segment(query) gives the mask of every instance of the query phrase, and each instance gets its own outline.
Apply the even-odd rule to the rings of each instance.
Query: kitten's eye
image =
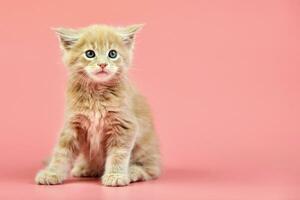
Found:
[[[112,59],[116,59],[118,54],[116,50],[110,50],[108,54],[108,57]]]
[[[89,50],[85,51],[85,54],[87,58],[94,58],[95,56],[95,52],[92,50]]]

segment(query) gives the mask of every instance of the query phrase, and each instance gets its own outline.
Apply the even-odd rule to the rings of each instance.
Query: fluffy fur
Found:
[[[121,28],[102,25],[94,25],[89,27],[75,30],[62,28],[56,29],[59,37],[63,55],[63,59],[70,72],[67,91],[67,103],[65,115],[65,124],[48,166],[37,174],[35,179],[36,183],[49,185],[62,183],[67,177],[71,169],[72,175],[78,177],[101,177],[102,183],[107,186],[122,186],[127,185],[131,182],[147,180],[157,178],[160,173],[159,151],[150,112],[147,103],[128,79],[127,73],[131,60],[135,34],[142,26],[137,25]],[[117,51],[118,57],[114,59],[108,58],[108,52],[113,49]],[[89,58],[84,54],[88,50],[93,50],[96,54],[94,58]],[[105,72],[101,71],[100,64],[106,63]]]

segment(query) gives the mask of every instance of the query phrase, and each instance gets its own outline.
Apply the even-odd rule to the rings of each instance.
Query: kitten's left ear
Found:
[[[69,50],[78,40],[80,36],[79,35],[79,31],[75,30],[76,29],[62,28],[53,28],[53,29],[57,34],[59,38],[61,45],[61,47],[65,50]]]
[[[134,43],[136,33],[143,28],[144,24],[134,24],[136,25],[131,25],[126,27],[120,28],[119,32],[126,46],[128,46],[128,48],[132,48]]]

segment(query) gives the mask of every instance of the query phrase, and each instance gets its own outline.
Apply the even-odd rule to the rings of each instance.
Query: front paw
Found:
[[[52,185],[61,184],[63,181],[64,177],[60,176],[56,173],[51,171],[45,170],[39,171],[35,178],[35,180],[36,184],[43,185]]]
[[[102,184],[106,186],[124,186],[128,185],[130,181],[129,178],[128,174],[109,173],[108,174],[104,174],[101,179],[102,180]]]

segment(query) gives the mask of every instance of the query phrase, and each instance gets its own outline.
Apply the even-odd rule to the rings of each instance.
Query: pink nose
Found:
[[[97,64],[103,69],[108,65],[105,63],[100,63],[102,64]]]

